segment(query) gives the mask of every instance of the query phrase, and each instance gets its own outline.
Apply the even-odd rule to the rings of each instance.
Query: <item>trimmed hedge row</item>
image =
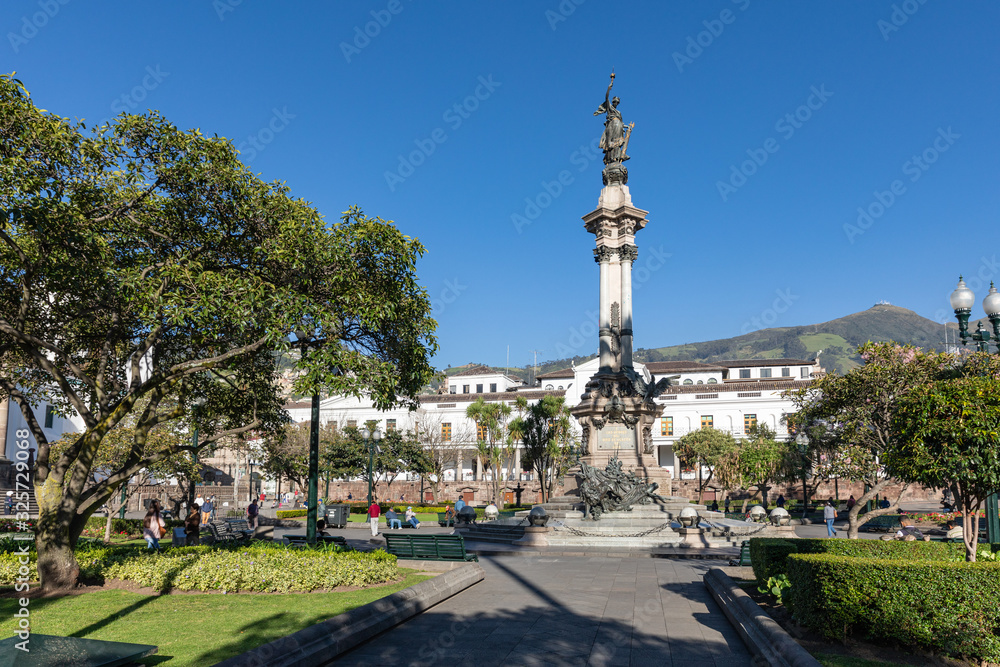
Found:
[[[1000,660],[1000,594],[1000,562],[963,563],[911,558],[930,555],[931,551],[918,548],[909,560],[813,553],[788,554],[786,566],[791,586],[784,599],[795,619],[828,637],[842,639],[855,630],[873,639],[887,639],[964,659],[996,661]],[[901,542],[894,544],[925,547],[926,543]]]
[[[163,592],[168,589],[237,592],[305,592],[342,586],[362,586],[391,581],[398,576],[396,558],[383,551],[368,552],[342,551],[335,548],[317,549],[288,548],[282,545],[262,542],[246,546],[203,546],[166,548],[158,554],[142,548],[81,544],[75,552],[82,580],[122,579]],[[13,585],[23,564],[16,552],[0,550],[0,585]],[[33,549],[28,555],[30,578],[35,580],[37,556]]]
[[[308,513],[308,509],[294,509],[290,510],[276,510],[276,518],[280,519],[300,517],[305,517]]]
[[[792,554],[828,554],[859,558],[874,558],[897,561],[952,561],[964,559],[965,551],[964,543],[955,543],[910,541],[912,542],[875,540],[819,539],[750,538],[751,559],[755,576],[760,586],[765,585],[769,577],[787,574],[787,559]]]

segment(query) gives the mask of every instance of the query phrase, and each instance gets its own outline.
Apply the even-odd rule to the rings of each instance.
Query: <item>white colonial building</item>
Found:
[[[723,361],[708,364],[686,361],[635,364],[636,370],[649,377],[677,376],[669,389],[656,400],[664,406],[663,416],[653,434],[659,462],[676,479],[695,478],[695,471],[682,470],[672,448],[676,440],[692,430],[709,427],[727,431],[740,439],[753,424],[766,424],[776,432],[779,440],[789,437],[783,417],[793,410],[785,391],[806,386],[812,376],[822,372],[816,360],[770,359]],[[374,420],[383,431],[421,429],[436,448],[454,451],[445,470],[445,481],[481,480],[482,465],[476,453],[476,424],[465,415],[469,404],[480,398],[488,402],[505,402],[513,406],[519,395],[532,404],[548,394],[563,397],[570,408],[578,403],[585,385],[597,370],[600,359],[596,357],[580,365],[539,375],[535,386],[528,386],[518,378],[495,371],[485,366],[477,366],[448,377],[438,394],[419,395],[419,408],[413,411],[402,408],[386,411],[378,411],[369,400],[352,397],[330,397],[321,402],[320,421],[341,427],[358,426]],[[503,479],[530,479],[530,475],[521,472],[519,451],[502,469]],[[285,406],[294,421],[308,421],[311,415],[308,402]]]

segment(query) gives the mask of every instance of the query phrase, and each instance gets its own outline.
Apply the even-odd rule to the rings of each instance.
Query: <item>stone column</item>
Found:
[[[463,457],[461,449],[455,449],[456,473],[455,480],[459,482],[463,481],[464,477],[463,464]]]
[[[600,364],[599,372],[611,372],[614,362],[612,347],[610,277],[610,269],[609,265],[614,251],[606,246],[598,246],[594,251],[595,261],[599,263],[600,271],[600,303],[599,336]]]
[[[618,249],[621,271],[621,329],[620,334],[621,340],[622,368],[632,368],[633,363],[632,358],[633,349],[632,292],[631,278],[633,261],[637,258],[637,247],[633,245],[624,245]]]
[[[514,447],[513,461],[513,465],[514,469],[513,472],[515,481],[519,480],[519,478],[521,471],[521,446],[519,445]]]

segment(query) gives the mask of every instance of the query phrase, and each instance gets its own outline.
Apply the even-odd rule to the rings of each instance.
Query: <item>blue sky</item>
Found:
[[[999,279],[1000,119],[1000,3],[929,0],[790,3],[763,0],[609,3],[588,0],[470,3],[403,0],[340,3],[211,0],[107,5],[76,0],[6,0],[0,8],[0,64],[23,80],[39,105],[62,115],[100,121],[124,110],[158,109],[179,126],[232,138],[254,170],[269,180],[282,180],[332,220],[353,203],[396,224],[428,246],[417,272],[433,301],[440,337],[439,367],[480,361],[514,366],[540,360],[595,352],[598,274],[580,217],[595,208],[601,185],[599,154],[593,148],[603,120],[591,114],[602,101],[612,66],[625,123],[633,122],[629,184],[635,205],[650,211],[648,227],[637,235],[635,314],[636,347],[651,347],[727,337],[763,326],[787,326],[831,320],[886,300],[940,321],[951,318],[947,299],[961,271],[982,300],[990,279]]]

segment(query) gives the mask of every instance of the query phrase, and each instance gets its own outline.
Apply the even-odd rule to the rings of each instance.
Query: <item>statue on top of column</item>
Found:
[[[626,128],[623,122],[621,113],[617,108],[620,100],[617,96],[609,99],[615,76],[614,72],[611,72],[611,81],[606,92],[605,100],[594,113],[594,115],[606,114],[605,127],[599,145],[604,154],[604,165],[610,165],[623,162],[630,159],[626,152],[629,139],[634,123],[630,123]]]

